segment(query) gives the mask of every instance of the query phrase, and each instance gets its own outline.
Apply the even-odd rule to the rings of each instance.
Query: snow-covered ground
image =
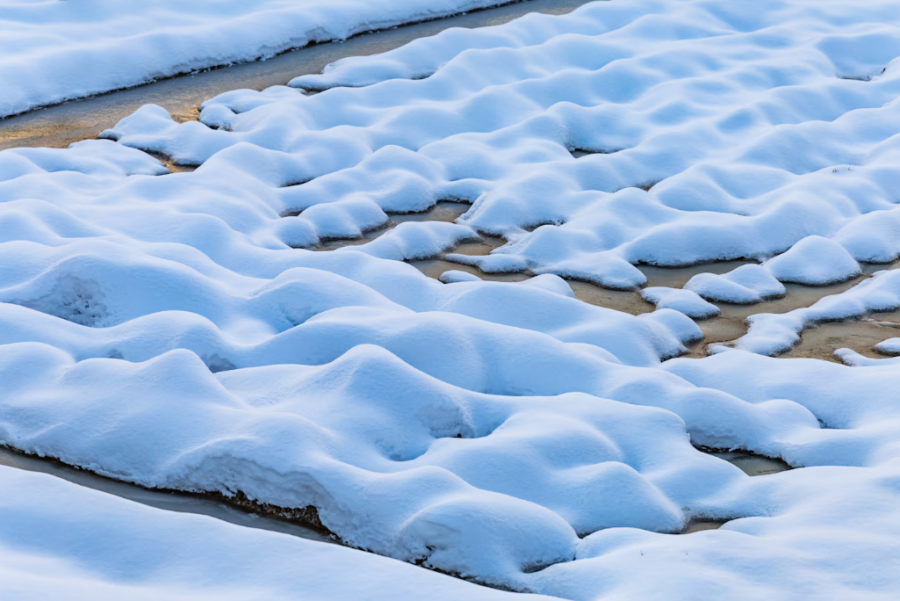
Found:
[[[0,0],[0,117],[19,113],[40,106],[145,83],[151,80],[220,65],[262,58],[311,43],[345,39],[358,33],[502,4],[510,0],[257,0],[253,2],[230,0],[127,2],[109,0]]]
[[[495,586],[571,599],[893,599],[900,588],[900,411],[896,362],[840,351],[847,364],[765,357],[791,347],[806,326],[900,308],[897,271],[862,276],[861,262],[888,262],[900,255],[900,103],[900,6],[895,2],[664,0],[596,2],[562,18],[533,15],[499,28],[449,31],[383,55],[343,60],[321,74],[261,92],[235,91],[206,102],[199,122],[177,124],[160,107],[146,106],[96,139],[62,150],[26,149],[0,152],[0,442],[112,477],[149,486],[236,494],[286,508],[315,507],[322,524],[352,546]],[[700,273],[681,288],[648,287],[642,293],[658,310],[638,317],[578,301],[563,276],[628,290],[647,283],[636,262],[671,266],[740,258],[759,261],[724,274]],[[716,315],[721,301],[760,305],[746,336],[702,359],[674,359],[703,335],[695,319]],[[457,270],[431,280],[404,261],[437,256],[480,234],[502,235],[509,242],[486,256],[450,254],[445,258],[489,272],[524,272],[538,276],[524,283],[491,282]],[[459,222],[406,222],[368,243],[327,251],[308,249],[386,226],[390,213],[424,211],[442,199],[473,203]],[[784,315],[765,314],[765,300],[789,294],[787,284],[823,285],[857,279],[848,291]],[[797,469],[754,478],[696,447],[746,450],[785,461]],[[140,149],[158,151],[199,169],[175,174]],[[698,519],[728,522],[718,530],[678,534]],[[900,343],[888,333],[879,350],[896,354]]]
[[[381,557],[328,544],[228,524],[207,517],[175,513],[149,508],[46,476],[0,466],[0,517],[0,597],[9,601],[84,600],[242,600],[251,599],[329,601],[337,599],[396,600],[431,599],[438,600],[535,601],[548,598],[492,590]]]

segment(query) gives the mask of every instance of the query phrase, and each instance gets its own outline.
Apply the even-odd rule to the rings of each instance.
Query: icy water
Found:
[[[792,469],[790,465],[780,459],[767,457],[744,451],[733,451],[712,449],[702,451],[729,462],[742,470],[746,474],[751,477],[768,475],[785,471]]]
[[[16,147],[64,147],[76,141],[93,138],[145,104],[152,103],[165,107],[177,121],[196,120],[199,114],[199,105],[206,100],[227,91],[244,88],[261,90],[274,85],[283,85],[295,77],[319,72],[328,64],[345,57],[377,54],[399,47],[415,39],[434,35],[451,27],[475,28],[502,24],[531,12],[563,15],[593,0],[527,0],[496,8],[360,35],[343,42],[314,45],[282,54],[267,60],[241,64],[168,79],[79,101],[75,101],[5,119],[0,120],[0,150]]]

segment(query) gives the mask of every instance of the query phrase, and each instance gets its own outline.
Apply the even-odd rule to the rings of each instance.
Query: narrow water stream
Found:
[[[64,147],[76,141],[93,138],[145,104],[157,104],[168,110],[177,121],[196,120],[201,102],[227,91],[244,88],[261,90],[274,85],[283,85],[299,75],[318,73],[328,64],[345,57],[377,54],[399,47],[415,39],[434,35],[451,27],[475,28],[502,24],[531,12],[563,15],[593,0],[525,0],[520,2],[446,18],[360,35],[343,42],[312,45],[265,60],[231,66],[177,77],[78,101],[74,101],[0,120],[0,150],[16,147]]]

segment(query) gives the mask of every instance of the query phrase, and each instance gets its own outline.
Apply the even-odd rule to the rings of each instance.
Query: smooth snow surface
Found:
[[[894,599],[900,587],[900,434],[899,373],[893,360],[853,365],[766,357],[790,348],[809,325],[900,308],[900,271],[877,272],[846,291],[787,314],[754,314],[747,335],[705,359],[675,359],[704,336],[692,317],[713,316],[713,301],[753,304],[789,293],[782,281],[819,285],[859,277],[861,261],[892,261],[900,252],[900,104],[900,6],[895,2],[664,0],[612,0],[561,17],[531,16],[498,28],[450,31],[383,55],[344,61],[293,86],[328,90],[312,96],[290,87],[228,93],[205,103],[200,122],[178,124],[160,107],[146,106],[108,131],[107,138],[62,149],[0,153],[0,442],[141,485],[236,494],[287,508],[315,507],[323,524],[350,545],[492,585],[572,599]],[[658,309],[640,317],[582,303],[564,277],[631,291],[647,283],[636,263],[673,266],[739,258],[759,261],[720,275],[700,273],[681,289],[652,286],[643,293]],[[455,222],[407,221],[366,243],[333,250],[306,250],[387,227],[391,214],[424,212],[443,200],[472,204]],[[493,282],[451,271],[434,281],[403,261],[439,256],[489,272],[536,275],[526,283]],[[694,446],[750,451],[801,468],[756,478]],[[487,255],[468,255],[456,246],[480,234],[502,235],[508,242]],[[198,170],[160,176],[162,164],[135,148],[159,151]],[[698,521],[726,522],[718,529],[677,535]]]
[[[263,58],[311,43],[345,39],[355,34],[502,4],[504,0],[283,0],[181,2],[174,0],[147,2],[123,2],[115,0],[74,0],[66,1],[0,0],[0,117],[20,113],[31,108],[145,83],[152,80],[220,65]]]

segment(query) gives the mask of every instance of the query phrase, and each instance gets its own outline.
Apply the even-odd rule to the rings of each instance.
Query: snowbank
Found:
[[[154,509],[47,476],[0,466],[0,482],[5,494],[0,506],[0,593],[5,599],[177,600],[262,598],[284,600],[301,598],[310,600],[343,599],[400,600],[433,599],[536,600],[544,597],[516,595],[478,586],[378,556],[333,545],[296,538],[287,535],[235,526],[207,517]]]
[[[312,43],[346,39],[354,34],[501,4],[504,0],[380,0],[376,3],[359,0],[262,0],[250,4],[233,0],[193,3],[168,0],[146,3],[118,2],[114,0],[74,0],[66,2],[33,2],[29,0],[1,0],[0,5],[0,117],[23,112],[31,108],[145,83],[151,80],[211,67],[273,56],[280,52]]]

